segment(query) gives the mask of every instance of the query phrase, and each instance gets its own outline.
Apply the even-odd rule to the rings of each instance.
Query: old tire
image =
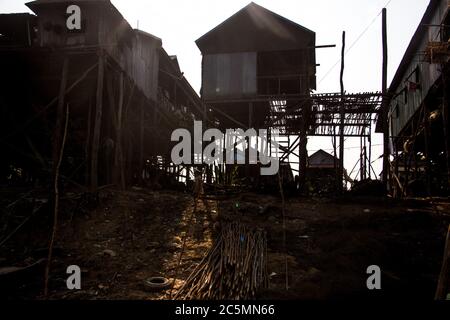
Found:
[[[146,279],[144,282],[145,287],[149,290],[154,291],[158,291],[166,289],[170,287],[171,286],[171,282],[166,278],[162,277],[153,277]]]

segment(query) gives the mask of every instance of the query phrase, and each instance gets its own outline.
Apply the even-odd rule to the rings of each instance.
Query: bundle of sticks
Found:
[[[250,299],[254,298],[258,290],[268,286],[267,263],[267,240],[264,232],[260,230],[253,230],[241,224],[234,222],[224,226],[215,244],[208,252],[200,263],[191,274],[175,296],[174,299],[195,300],[233,300]]]

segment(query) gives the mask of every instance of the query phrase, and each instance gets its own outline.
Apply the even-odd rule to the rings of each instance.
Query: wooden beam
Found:
[[[96,192],[98,187],[98,163],[99,149],[102,117],[103,101],[104,72],[105,70],[105,54],[101,51],[99,52],[98,69],[97,85],[96,98],[96,105],[93,136],[92,142],[91,159],[91,192]]]

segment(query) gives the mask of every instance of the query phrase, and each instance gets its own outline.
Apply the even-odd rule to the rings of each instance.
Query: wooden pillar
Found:
[[[64,113],[64,109],[65,99],[67,84],[68,73],[69,63],[69,57],[64,57],[61,75],[61,79],[58,98],[58,103],[57,105],[55,126],[53,142],[52,158],[53,164],[53,173],[57,172],[56,171],[56,166],[58,162],[59,156],[62,140],[62,133]]]
[[[449,105],[448,103],[450,98],[449,96],[449,92],[447,80],[447,76],[449,68],[447,68],[443,64],[441,68],[442,70],[442,83],[443,89],[442,115],[444,139],[444,153],[446,157],[446,183],[445,185],[447,193],[448,194],[450,190],[450,139],[449,134],[450,136],[449,129]]]
[[[85,183],[86,187],[89,186],[89,176],[90,168],[89,164],[90,154],[91,136],[92,116],[92,98],[90,95],[89,99],[88,114],[86,131],[85,148],[84,153],[85,151]]]
[[[372,160],[371,162],[372,156],[372,143],[371,138],[372,130],[371,125],[369,131],[370,133],[368,137],[368,145],[369,143],[368,150],[368,162],[369,180],[373,179],[372,178]],[[375,176],[375,180],[377,180],[376,174]]]
[[[124,183],[123,152],[122,143],[123,145],[122,132],[123,109],[124,95],[124,75],[121,71],[119,78],[119,99],[117,109],[117,114],[116,118],[117,122],[116,127],[116,145],[114,157],[114,183],[124,189]]]
[[[367,152],[366,139],[364,136],[363,140],[364,138],[363,156],[364,164],[363,168],[364,170],[364,179],[367,179],[368,176],[367,172],[368,168],[367,161]],[[370,168],[370,165],[369,166]],[[370,169],[369,170],[370,172]]]
[[[143,181],[144,159],[145,156],[144,151],[144,134],[145,126],[144,128],[145,116],[145,100],[142,100],[140,104],[140,109],[139,130],[139,173],[138,180],[141,184]]]
[[[91,161],[91,192],[96,192],[98,188],[98,164],[99,150],[102,118],[103,98],[104,75],[105,69],[105,56],[103,51],[99,51],[98,73],[97,80],[96,103],[94,129],[92,142]]]
[[[425,168],[426,172],[425,171],[426,177],[426,184],[427,192],[428,196],[431,196],[431,165],[430,161],[429,140],[429,115],[427,105],[425,102],[423,106],[424,110],[423,124],[424,126],[424,138],[425,156],[425,160],[426,164]]]
[[[307,160],[307,113],[306,107],[304,104],[302,107],[302,118],[300,130],[299,149],[299,185],[300,191],[303,191],[303,186],[304,188],[306,178]]]
[[[387,40],[387,13],[386,8],[383,8],[382,13],[382,31],[383,53],[382,80],[382,107],[383,117],[382,115],[383,123],[383,173],[382,178],[386,192],[388,192],[388,187],[390,178],[389,149],[389,103],[387,95],[387,69],[388,63]]]
[[[339,148],[339,171],[338,180],[339,186],[338,184],[338,189],[341,193],[343,192],[344,170],[344,132],[345,112],[344,89],[344,84],[343,79],[345,64],[345,31],[343,31],[342,36],[341,64],[340,79],[341,100],[340,113],[340,120],[339,139],[340,143]]]
[[[246,155],[246,175],[248,179],[250,175],[250,154],[251,142],[252,142],[251,138],[248,138],[247,136],[246,140],[247,144]],[[253,104],[254,103],[250,102],[248,108],[249,115],[248,122],[248,129],[251,129],[253,125]]]
[[[446,237],[444,249],[443,258],[440,274],[439,276],[437,289],[435,295],[435,300],[445,300],[448,293],[449,284],[450,264],[450,225],[449,225]]]
[[[338,184],[338,179],[337,179],[339,175],[338,169],[337,156],[337,142],[336,127],[334,124],[334,114],[333,117],[333,135],[332,139],[333,149],[333,156],[334,172],[334,176],[335,178],[334,183],[336,190],[340,190]]]
[[[398,145],[396,144],[394,145],[395,153],[395,174],[399,181],[400,181],[399,170],[399,158]],[[399,192],[401,191],[399,187],[396,187],[396,190],[398,190],[396,197],[399,197],[399,195],[403,196],[404,195]]]
[[[210,165],[206,165],[206,182],[209,184],[213,183],[212,182],[212,178],[213,174],[212,173],[213,169],[213,165],[212,164]]]
[[[403,195],[406,196],[407,194],[409,181],[410,167],[410,156],[409,152],[411,151],[405,152],[407,151],[403,150],[404,172],[404,184],[403,191],[404,189]]]

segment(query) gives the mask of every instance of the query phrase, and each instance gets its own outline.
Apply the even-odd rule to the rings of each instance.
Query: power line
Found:
[[[380,10],[376,16],[374,18],[369,24],[361,33],[349,47],[345,52],[344,55],[345,57],[347,54],[359,41],[370,28],[375,22],[382,12],[382,10]],[[334,69],[341,61],[340,57],[336,62],[326,73],[319,81],[318,84],[320,84]],[[391,2],[393,0],[389,0],[383,7],[383,8],[387,8]]]

